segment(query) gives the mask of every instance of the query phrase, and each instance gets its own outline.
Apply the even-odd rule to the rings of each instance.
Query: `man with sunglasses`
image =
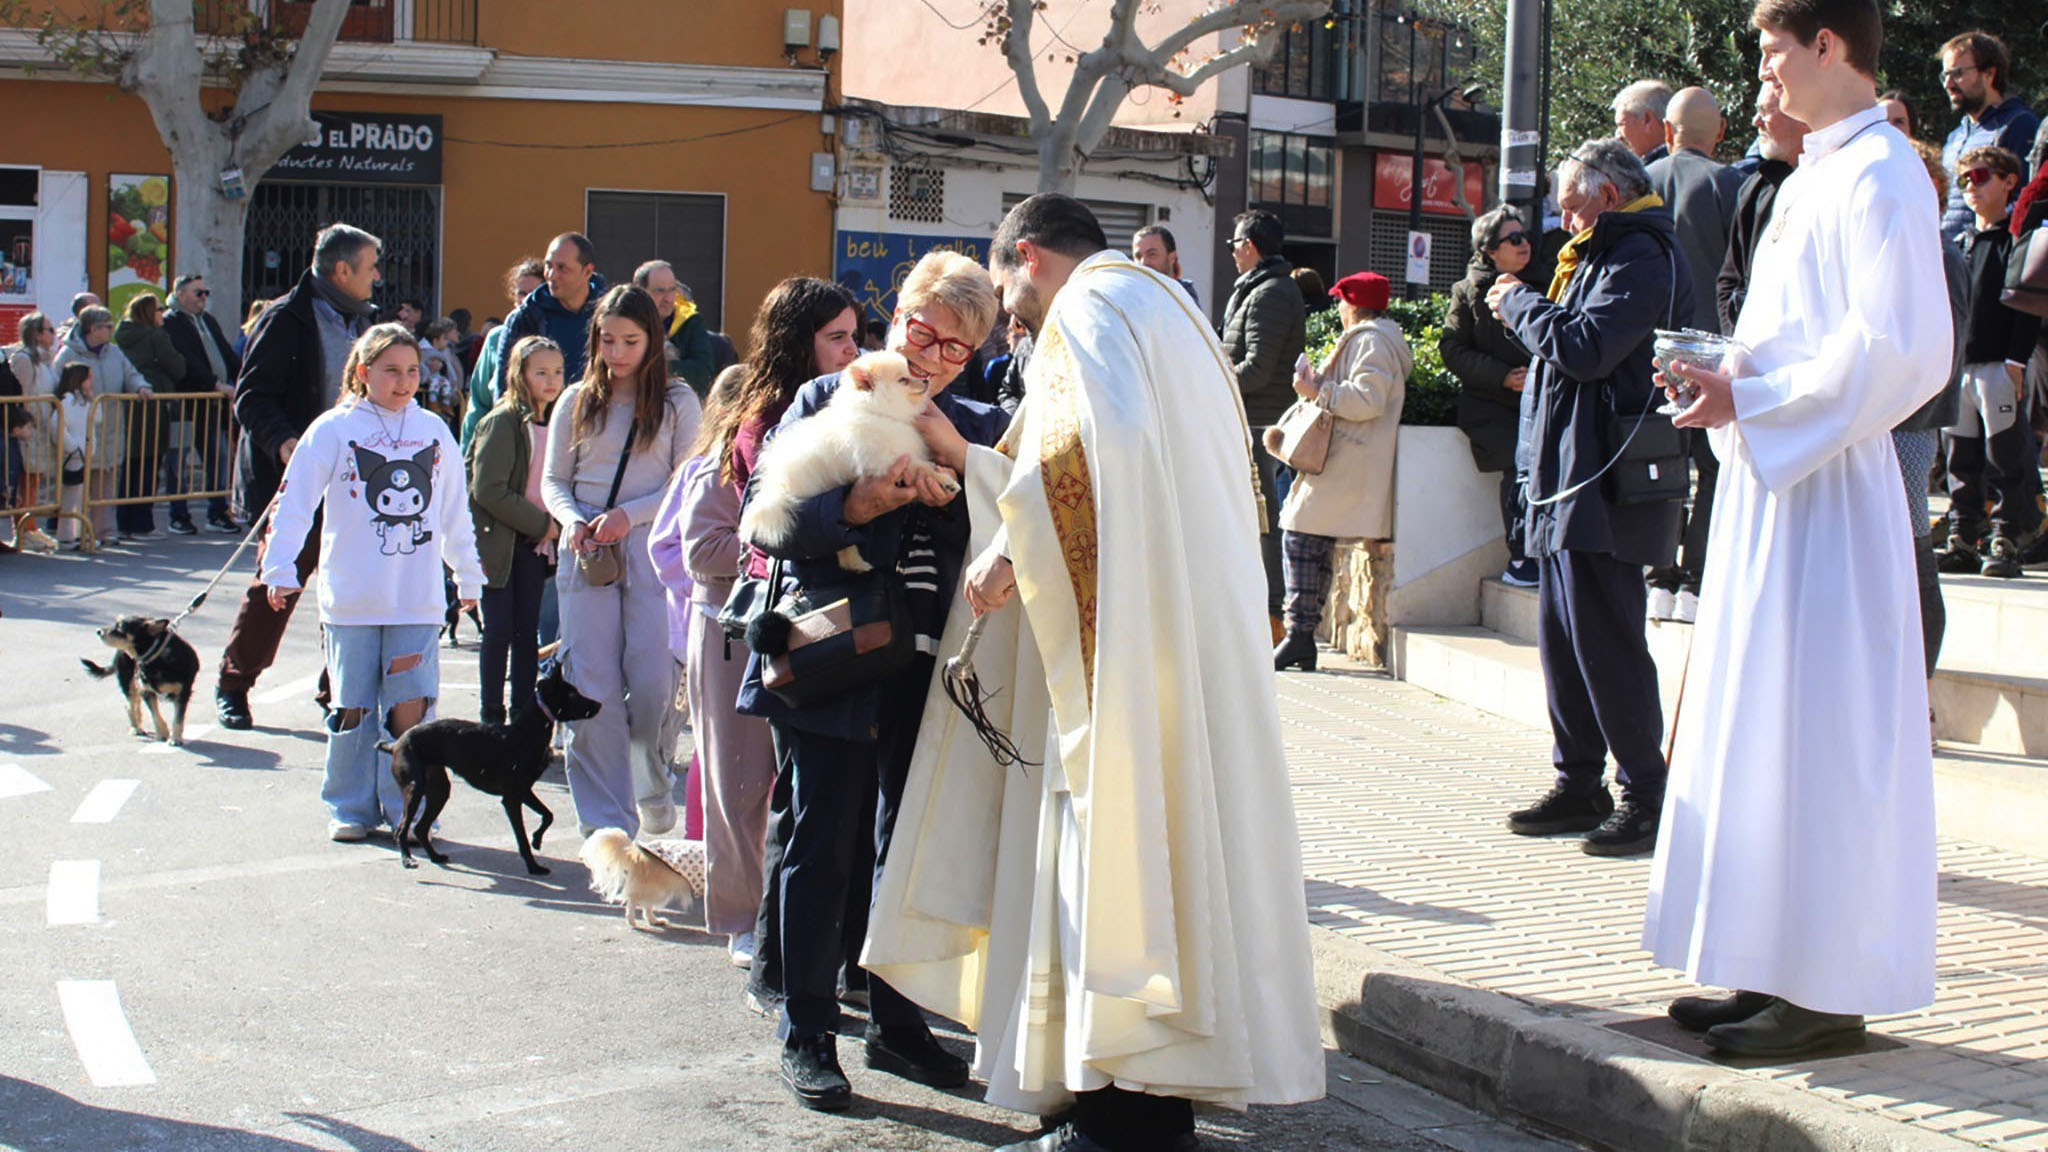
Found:
[[[1997,146],[2023,158],[2028,155],[2041,122],[2020,96],[2006,96],[2010,67],[2010,53],[2002,40],[1979,29],[1954,36],[1940,49],[1941,80],[1952,107],[1962,118],[1946,139],[1942,155],[1944,169],[1953,174],[1963,154],[1975,148]],[[1974,229],[1973,213],[1964,200],[1961,187],[1952,181],[1943,215],[1942,233],[1962,245]],[[2027,184],[2027,171],[2023,162],[2018,183]]]
[[[1257,209],[1240,214],[1233,222],[1230,250],[1238,275],[1225,306],[1221,329],[1223,346],[1233,368],[1255,443],[1295,400],[1291,381],[1295,362],[1305,349],[1306,305],[1292,275],[1292,267],[1281,253],[1285,233],[1279,218],[1270,212]],[[1254,457],[1266,505],[1266,531],[1260,540],[1268,581],[1267,607],[1276,643],[1283,630],[1280,620],[1284,587],[1280,551],[1277,460],[1261,446],[1254,447]]]
[[[232,398],[242,362],[219,324],[207,310],[211,292],[202,276],[187,273],[175,282],[172,298],[173,306],[165,311],[163,327],[187,366],[181,391],[191,393],[217,392]],[[226,488],[225,436],[228,430],[228,400],[218,406],[219,417],[197,410],[187,426],[196,443],[191,446],[200,454],[207,488],[216,490]],[[231,517],[225,497],[210,498],[206,523],[214,531],[231,534],[241,530]],[[182,499],[169,502],[170,531],[179,534],[193,534],[187,503]]]

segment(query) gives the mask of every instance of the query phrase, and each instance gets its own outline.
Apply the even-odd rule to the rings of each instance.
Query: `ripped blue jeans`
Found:
[[[372,829],[384,823],[396,828],[403,817],[403,798],[390,770],[390,755],[376,749],[377,742],[390,740],[388,717],[395,706],[413,700],[426,701],[424,718],[431,718],[438,689],[438,627],[434,625],[324,625],[322,629],[334,709],[329,718],[322,798],[332,819]]]

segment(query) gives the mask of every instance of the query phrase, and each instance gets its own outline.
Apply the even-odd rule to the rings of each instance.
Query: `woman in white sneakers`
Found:
[[[402,836],[403,802],[378,741],[392,739],[426,718],[438,694],[438,639],[446,609],[443,564],[453,570],[463,608],[475,606],[484,578],[475,543],[461,453],[447,424],[415,404],[421,361],[419,343],[401,324],[373,326],[357,340],[346,361],[341,402],[314,420],[289,456],[272,520],[262,576],[273,607],[280,609],[301,590],[294,562],[324,501],[319,558],[321,623],[333,696],[322,795],[330,814],[329,838],[345,842],[361,841],[380,823]]]
[[[563,540],[559,566],[560,640],[566,674],[582,693],[602,706],[598,715],[569,727],[566,776],[584,835],[602,826],[660,835],[676,826],[672,764],[677,666],[669,649],[667,597],[649,556],[649,535],[670,480],[688,455],[701,421],[700,401],[686,383],[669,380],[658,308],[647,291],[627,284],[607,291],[592,316],[584,376],[563,393],[550,420],[542,494]]]

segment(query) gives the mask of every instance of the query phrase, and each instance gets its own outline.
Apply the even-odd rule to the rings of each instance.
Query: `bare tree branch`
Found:
[[[1032,49],[1029,42],[1035,19],[1035,0],[1009,0],[1008,9],[1010,21],[1005,44],[1008,61],[1018,80],[1018,87],[1029,114],[1032,134],[1038,136],[1049,131],[1052,118],[1048,105],[1039,88]]]
[[[1164,37],[1153,49],[1153,55],[1162,61],[1168,61],[1206,37],[1235,28],[1266,25],[1285,26],[1294,22],[1328,16],[1332,6],[1329,0],[1238,0],[1213,9]],[[1250,42],[1229,50],[1233,53],[1248,46]],[[1270,55],[1272,48],[1269,44],[1264,50]]]

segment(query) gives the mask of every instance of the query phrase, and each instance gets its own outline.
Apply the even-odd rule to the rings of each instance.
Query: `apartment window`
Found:
[[[1326,209],[1331,206],[1334,142],[1329,138],[1277,132],[1255,131],[1251,135],[1251,200],[1256,203],[1293,205]]]
[[[1282,33],[1281,43],[1272,58],[1253,72],[1254,90],[1260,94],[1333,102],[1345,98],[1341,83],[1343,54],[1351,50],[1348,23],[1339,22],[1333,28],[1329,19],[1315,19],[1291,26]]]
[[[656,258],[668,261],[679,280],[689,286],[700,313],[713,331],[724,331],[723,308],[726,208],[723,194],[591,190],[586,193],[586,232],[598,252],[598,271],[613,285],[628,283],[639,263]]]
[[[1425,99],[1447,88],[1474,78],[1479,56],[1475,38],[1462,26],[1394,10],[1382,10],[1378,20],[1380,63],[1373,100],[1394,103],[1411,103],[1419,97]],[[1447,106],[1455,108],[1463,106],[1454,99]]]

